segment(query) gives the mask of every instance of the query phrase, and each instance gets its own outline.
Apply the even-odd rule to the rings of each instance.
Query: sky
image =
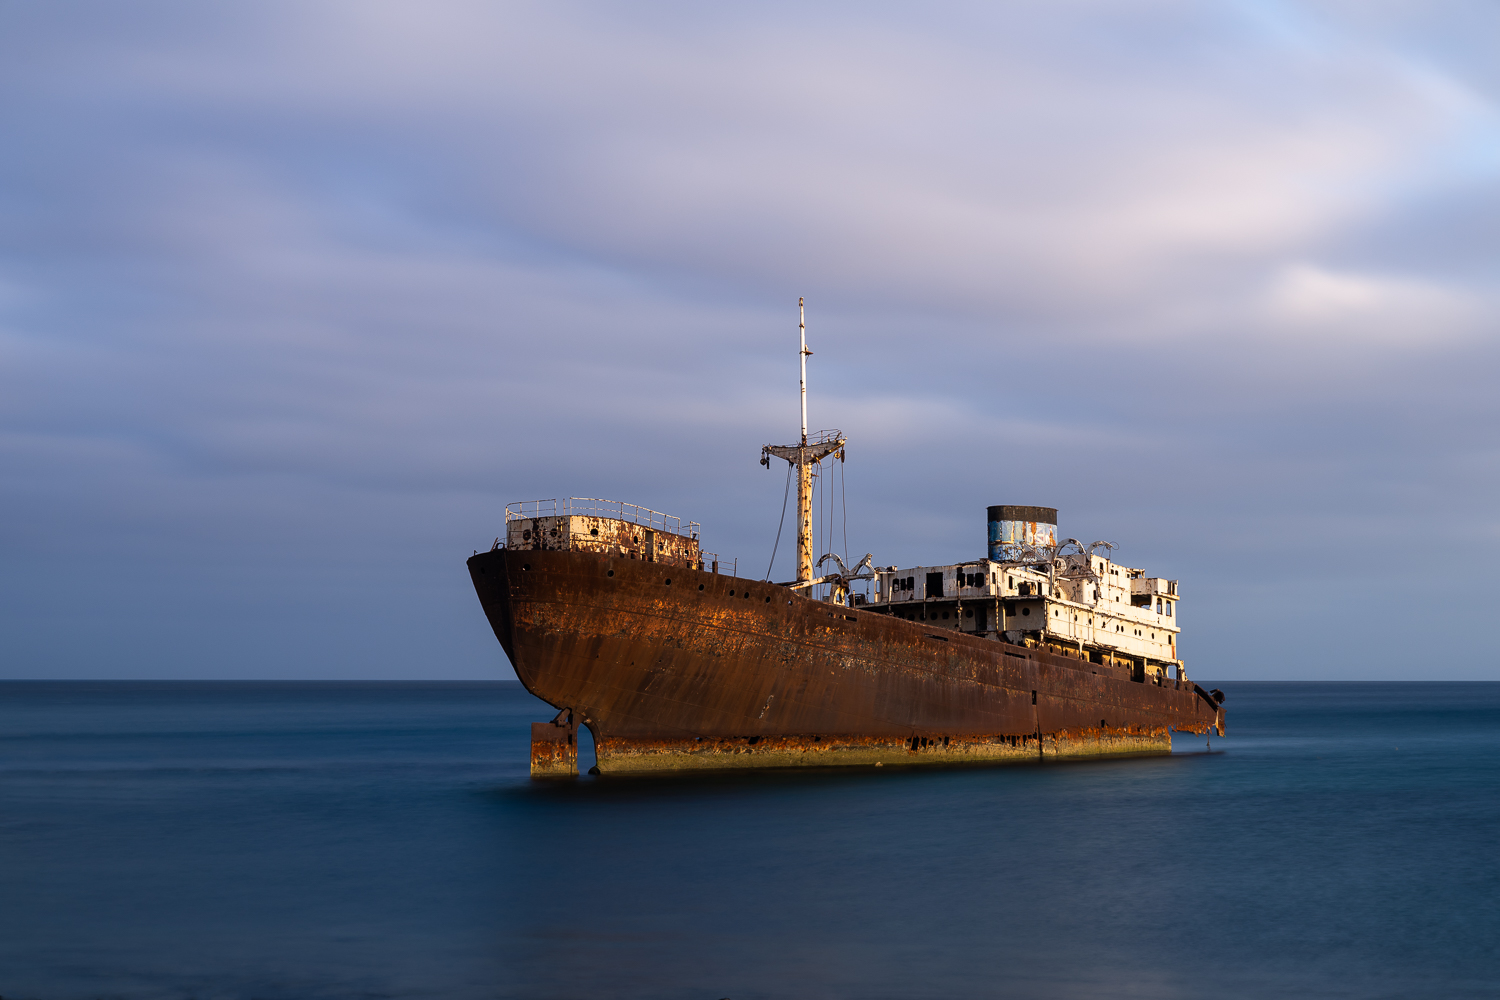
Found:
[[[703,523],[703,544],[751,578],[793,576],[790,528],[771,563],[786,474],[758,465],[761,445],[793,442],[798,430],[797,299],[807,301],[810,425],[845,432],[848,553],[884,565],[938,564],[982,555],[988,504],[1056,506],[1062,535],[1113,541],[1123,563],[1181,581],[1182,656],[1198,679],[1500,679],[1490,574],[1500,563],[1500,8],[1489,2],[1110,2],[748,5],[363,3],[0,3],[0,679],[512,679],[473,593],[463,561],[503,532],[505,503],[571,495],[625,500]]]

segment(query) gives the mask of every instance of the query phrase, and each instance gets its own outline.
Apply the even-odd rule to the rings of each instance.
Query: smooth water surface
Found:
[[[1228,696],[1229,738],[1178,737],[1173,757],[944,770],[896,769],[534,783],[526,775],[528,725],[553,713],[514,684],[0,684],[0,996],[16,998],[535,998],[1262,997],[1495,997],[1500,982],[1500,684],[1219,684]]]

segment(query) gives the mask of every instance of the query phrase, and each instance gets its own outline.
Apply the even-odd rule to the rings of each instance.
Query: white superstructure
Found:
[[[1147,576],[1144,570],[1117,564],[1106,554],[1113,546],[1100,542],[1087,546],[1071,539],[1055,543],[1055,511],[1049,508],[991,507],[991,555],[1000,557],[937,566],[887,567],[876,569],[873,599],[863,607],[942,629],[950,629],[1028,646],[1047,646],[1055,652],[1131,671],[1138,679],[1156,681],[1184,677],[1179,649],[1178,581]],[[1036,521],[1007,519],[1017,512],[1039,515]]]

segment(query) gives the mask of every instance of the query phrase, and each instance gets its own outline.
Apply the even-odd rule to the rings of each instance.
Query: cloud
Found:
[[[1286,266],[1271,282],[1264,303],[1273,330],[1289,336],[1330,338],[1344,347],[1428,347],[1473,333],[1486,317],[1493,317],[1497,310],[1472,296],[1442,287],[1437,283],[1394,277],[1335,272],[1306,263]]]
[[[1369,537],[1440,505],[1452,538],[1489,538],[1492,449],[1495,286],[1496,73],[1472,42],[1493,19],[1485,7],[1164,3],[705,8],[365,4],[8,8],[0,38],[0,86],[27,97],[0,110],[14,152],[0,167],[0,455],[6,464],[0,544],[31,583],[27,604],[63,618],[77,561],[139,590],[127,669],[146,669],[158,649],[183,673],[222,654],[209,631],[175,645],[185,611],[229,623],[248,592],[287,594],[285,605],[241,626],[257,634],[232,670],[296,663],[299,642],[334,658],[297,668],[358,674],[367,661],[335,652],[363,618],[444,621],[473,610],[456,559],[493,536],[504,501],[567,494],[615,496],[704,521],[712,546],[752,563],[768,557],[782,482],[755,466],[759,446],[796,432],[795,298],[809,298],[813,423],[850,432],[851,542],[883,563],[973,554],[976,510],[995,502],[1049,503],[1067,511],[1070,532],[1111,538],[1184,578],[1221,580],[1223,551],[1261,587],[1288,575],[1311,589],[1328,564],[1371,572]],[[390,674],[430,646],[471,676],[495,669],[482,623],[460,642],[415,626],[379,663]],[[39,633],[15,616],[4,623],[52,671],[80,670],[105,647]],[[1201,640],[1225,670],[1266,670],[1218,625]],[[1313,540],[1276,529],[1295,517],[1319,525]],[[1228,597],[1205,620],[1234,620]]]

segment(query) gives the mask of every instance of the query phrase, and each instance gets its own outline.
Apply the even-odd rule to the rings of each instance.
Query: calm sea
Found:
[[[526,777],[528,724],[552,713],[514,684],[0,684],[0,996],[16,998],[735,998],[1494,997],[1500,994],[1500,684],[1219,684],[1228,696],[1229,738],[1179,737],[1171,758],[933,771],[882,770],[536,784]]]

